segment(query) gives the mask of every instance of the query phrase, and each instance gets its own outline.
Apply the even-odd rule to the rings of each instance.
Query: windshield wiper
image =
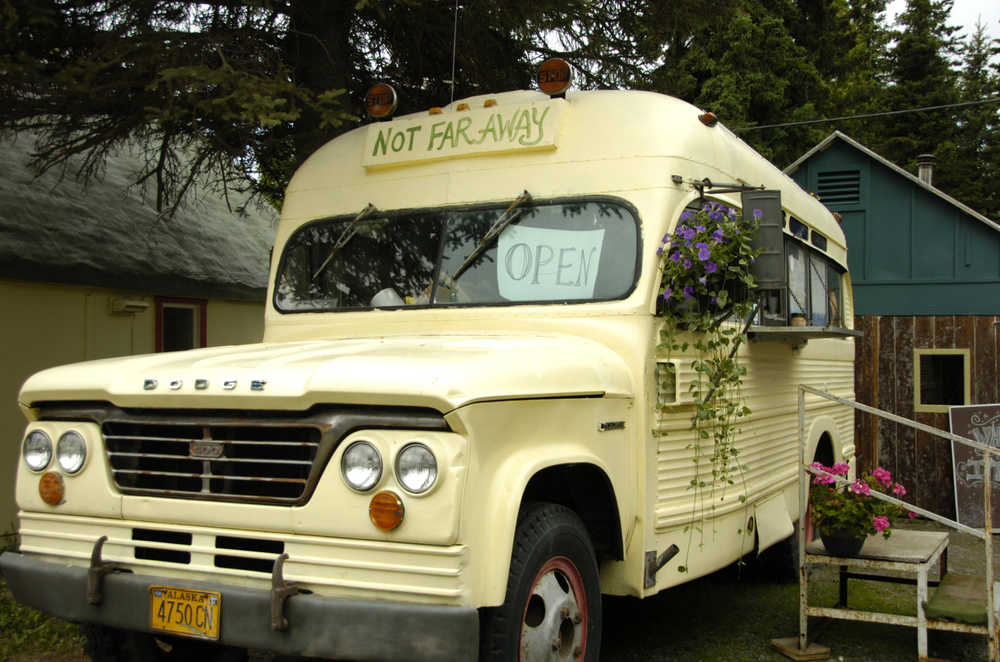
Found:
[[[494,239],[506,229],[518,216],[520,212],[517,208],[524,203],[531,201],[531,194],[526,190],[515,199],[505,211],[492,225],[479,242],[473,251],[451,277],[453,281],[458,279],[480,256],[490,245]]]
[[[333,258],[350,240],[356,233],[358,224],[378,211],[376,207],[371,202],[348,223],[330,249],[330,253],[312,276],[311,281],[315,281],[318,277],[326,268]]]

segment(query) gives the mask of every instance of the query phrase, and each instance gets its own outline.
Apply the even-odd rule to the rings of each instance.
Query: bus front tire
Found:
[[[601,601],[597,560],[585,526],[572,510],[557,504],[527,504],[519,517],[514,542],[506,595],[504,605],[484,611],[481,661],[512,662],[522,659],[541,660],[571,660],[579,662],[592,662],[598,660],[601,635]]]

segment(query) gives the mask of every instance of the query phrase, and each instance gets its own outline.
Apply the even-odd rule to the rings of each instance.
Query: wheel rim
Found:
[[[588,619],[586,594],[582,577],[574,564],[567,557],[555,557],[544,564],[535,577],[530,589],[522,617],[520,644],[520,662],[541,662],[563,660],[583,660],[586,652],[586,638]]]

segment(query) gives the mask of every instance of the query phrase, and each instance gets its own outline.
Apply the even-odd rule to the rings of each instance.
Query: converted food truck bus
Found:
[[[8,585],[18,600],[82,625],[93,660],[236,660],[250,649],[345,660],[598,660],[602,594],[648,597],[787,540],[798,514],[799,436],[795,386],[804,382],[845,398],[853,398],[853,314],[844,235],[833,213],[697,107],[664,95],[625,91],[568,92],[560,96],[523,91],[469,98],[440,109],[370,123],[329,141],[302,165],[288,187],[273,251],[263,343],[102,360],[45,370],[28,379],[18,397],[28,421],[16,470],[20,549],[0,557]],[[739,485],[705,505],[692,493],[692,351],[663,350],[660,243],[688,209],[709,202],[739,208],[748,189],[759,190],[763,223],[771,222],[771,275],[739,351],[749,414],[738,423]],[[832,463],[854,458],[850,410],[810,399],[805,418],[806,458]],[[690,544],[698,521],[704,537]]]

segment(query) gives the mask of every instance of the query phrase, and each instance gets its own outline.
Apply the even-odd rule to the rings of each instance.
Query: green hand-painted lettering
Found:
[[[523,137],[520,141],[521,144],[526,146],[539,144],[544,139],[544,122],[550,107],[546,106],[539,116],[537,108],[533,107],[531,110],[531,121],[537,128],[537,135],[535,139],[530,141]]]
[[[381,129],[378,133],[373,150],[372,155],[373,157],[378,155],[381,147],[381,155],[386,155],[387,152],[388,142],[387,134],[391,132],[391,130],[381,131]]]
[[[446,125],[450,125],[450,123],[446,121],[434,123],[431,127],[431,131],[426,151],[431,151],[434,149],[435,141],[443,137],[443,132],[441,128]],[[440,144],[437,148],[438,149],[442,148]]]

